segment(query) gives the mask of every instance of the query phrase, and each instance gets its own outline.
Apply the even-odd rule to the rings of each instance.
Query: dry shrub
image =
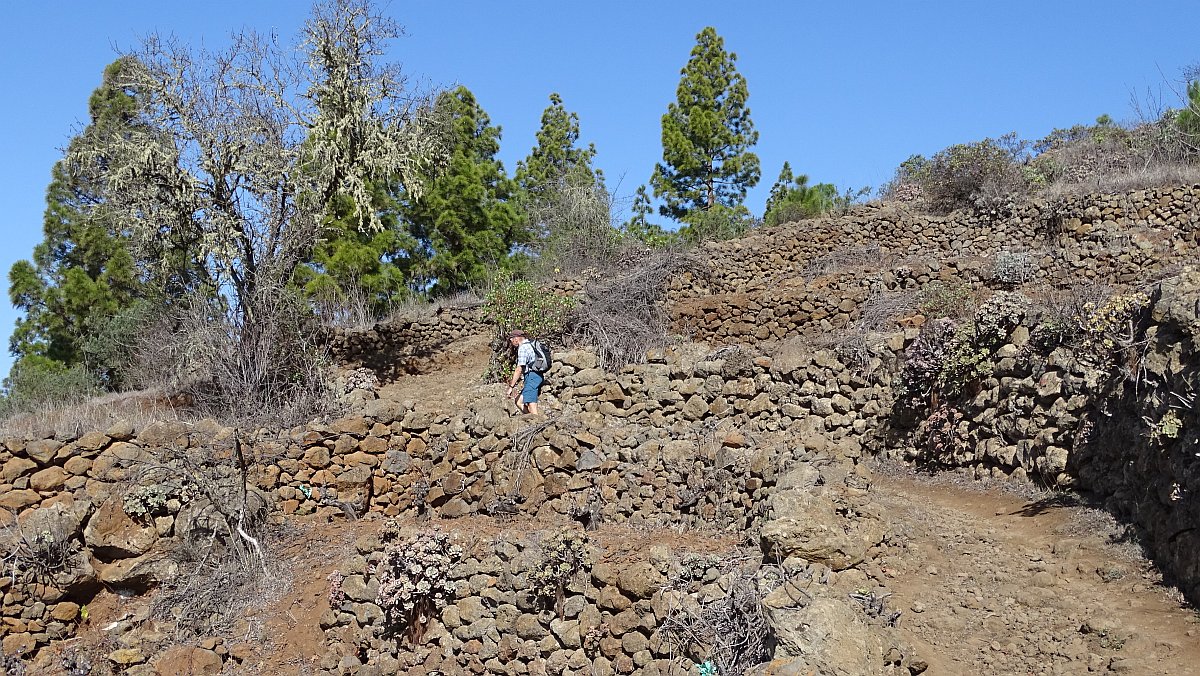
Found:
[[[193,416],[182,407],[183,400],[168,395],[165,390],[157,389],[108,394],[78,403],[47,403],[36,407],[32,410],[16,414],[0,421],[0,434],[29,438],[64,437],[76,437],[88,431],[107,429],[119,421],[128,422],[137,430],[154,421],[188,419]]]
[[[660,630],[675,654],[682,655],[702,666],[701,673],[741,675],[751,668],[770,660],[773,652],[774,638],[762,604],[763,597],[777,586],[782,573],[776,566],[762,566],[755,571],[739,566],[727,573],[731,578],[721,597],[703,602],[684,602],[671,609]]]
[[[1081,332],[1081,322],[1092,312],[1089,308],[1097,306],[1112,295],[1112,289],[1096,282],[1062,289],[1046,289],[1032,295],[1032,305],[1030,314],[1036,318],[1035,327],[1030,338],[1034,346],[1046,352],[1062,345],[1072,345],[1079,340]]]
[[[1200,184],[1200,166],[1183,163],[1165,164],[1131,168],[1123,171],[1097,175],[1087,180],[1051,184],[1041,193],[1049,198],[1073,196],[1095,193],[1119,193],[1159,187]]]
[[[568,172],[551,185],[546,187],[525,205],[536,230],[540,231],[541,240],[535,265],[544,277],[561,273],[575,274],[592,267],[605,267],[618,255],[622,245],[620,232],[613,224],[614,199],[601,182],[586,172]]]
[[[376,298],[358,285],[349,285],[339,288],[324,287],[310,299],[313,308],[322,323],[335,328],[364,329],[372,327],[388,313],[378,311]]]
[[[877,336],[897,331],[899,319],[914,315],[918,310],[918,292],[911,290],[895,291],[881,291],[871,294],[859,307],[859,317],[847,327],[815,336],[806,342],[808,346],[833,350],[845,364],[861,371],[869,370],[871,362],[879,353]]]
[[[236,431],[224,449],[215,444],[201,448],[163,448],[152,457],[129,461],[136,470],[136,485],[142,492],[162,488],[160,497],[180,502],[175,519],[177,541],[169,556],[177,563],[178,576],[164,582],[153,603],[155,614],[175,621],[178,635],[202,636],[226,632],[245,609],[254,606],[278,579],[270,553],[269,498],[250,484],[251,462]],[[134,509],[147,493],[129,492],[124,507],[140,518],[149,518],[153,511]]]
[[[884,262],[885,258],[882,249],[878,244],[870,246],[841,248],[813,258],[806,264],[801,273],[805,280],[810,282],[814,279],[833,273],[845,272],[854,269],[880,265]]]
[[[669,317],[662,304],[669,279],[684,270],[697,267],[699,263],[678,250],[664,249],[652,251],[641,250],[641,255],[628,257],[629,263],[593,277],[584,287],[581,300],[572,324],[570,335],[574,342],[593,347],[604,369],[615,371],[626,365],[644,361],[648,350],[665,347],[669,342]]]
[[[285,426],[301,423],[331,408],[332,395],[326,372],[328,361],[322,339],[323,332],[312,310],[293,290],[264,284],[236,310],[226,309],[221,302],[193,295],[151,324],[139,345],[139,377],[144,383],[164,386],[185,396],[196,414],[247,427],[262,425]]]

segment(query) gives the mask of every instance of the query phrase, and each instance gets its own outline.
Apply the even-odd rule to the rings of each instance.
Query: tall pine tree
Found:
[[[747,105],[748,91],[745,78],[735,70],[736,54],[725,51],[722,39],[712,27],[706,27],[699,33],[689,61],[682,70],[676,101],[671,103],[662,119],[663,162],[656,166],[651,182],[656,197],[663,200],[661,214],[683,221],[696,212],[707,211],[719,206],[735,208],[741,205],[749,188],[757,184],[760,177],[759,159],[750,149],[758,140]]]
[[[419,200],[405,199],[402,213],[411,226],[413,235],[425,248],[428,259],[420,269],[416,285],[435,295],[450,293],[486,280],[493,270],[508,266],[513,245],[527,240],[521,213],[513,201],[516,185],[505,173],[502,163],[497,158],[501,129],[491,125],[490,119],[467,88],[462,86],[439,96],[435,104],[435,115],[444,122],[449,133],[450,161],[443,171],[428,177]]]
[[[372,317],[382,317],[397,302],[413,294],[411,283],[424,251],[399,213],[399,206],[388,185],[382,182],[372,182],[370,188],[373,202],[371,206],[381,223],[378,230],[365,231],[359,227],[363,220],[350,197],[340,196],[331,200],[329,220],[322,237],[314,246],[310,260],[296,268],[295,281],[309,298],[316,300],[320,312],[332,314],[326,318],[336,320],[338,312],[362,310]],[[364,318],[351,315],[349,319],[355,320]]]
[[[598,264],[610,257],[618,242],[620,234],[613,225],[611,197],[605,187],[603,173],[591,165],[596,152],[593,145],[579,146],[580,130],[578,114],[566,110],[561,97],[556,93],[550,95],[550,104],[543,113],[536,137],[538,142],[528,157],[518,163],[516,178],[521,190],[521,201],[536,251],[547,270],[570,271]]]
[[[25,314],[18,320],[10,342],[10,350],[17,359],[13,369],[58,369],[82,365],[113,379],[112,364],[94,363],[87,353],[89,341],[104,331],[108,322],[143,293],[143,286],[127,237],[119,221],[94,208],[102,201],[101,189],[105,168],[103,161],[73,164],[64,159],[54,165],[43,222],[44,240],[34,248],[32,260],[19,260],[9,271],[11,303]],[[71,144],[78,144],[91,135],[120,133],[135,124],[136,108],[135,94],[114,84],[132,63],[122,58],[105,68],[103,80],[89,100],[90,123]]]

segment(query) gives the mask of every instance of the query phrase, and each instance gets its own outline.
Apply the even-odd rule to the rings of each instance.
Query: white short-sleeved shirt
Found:
[[[521,367],[525,368],[532,364],[536,359],[536,355],[531,341],[527,339],[519,344],[517,351],[516,364]]]

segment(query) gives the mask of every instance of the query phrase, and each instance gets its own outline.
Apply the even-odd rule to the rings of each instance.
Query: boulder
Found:
[[[797,595],[789,592],[790,585],[784,585],[764,598],[763,605],[766,617],[777,642],[774,657],[776,661],[801,659],[812,671],[787,670],[781,663],[776,671],[766,670],[757,673],[766,674],[810,673],[832,676],[878,676],[883,674],[883,642],[865,623],[857,612],[847,602],[819,594],[798,603]]]
[[[200,647],[179,645],[169,648],[161,653],[152,660],[152,665],[159,676],[191,676],[214,675],[220,673],[223,665],[221,657],[214,652]]]
[[[772,517],[763,526],[761,536],[764,552],[783,558],[798,557],[811,562],[825,564],[835,571],[854,566],[863,561],[868,550],[883,540],[888,529],[880,514],[868,506],[853,506],[844,499],[831,497],[834,493],[830,491],[819,494],[800,489],[778,491],[768,499]]]
[[[160,552],[154,551],[135,558],[120,559],[108,564],[96,563],[97,578],[108,587],[141,594],[165,581],[174,578],[178,572],[178,565],[171,559]]]
[[[137,557],[149,551],[159,537],[153,526],[141,525],[133,521],[124,511],[122,498],[113,497],[103,502],[89,520],[84,531],[84,540],[99,559],[106,561],[116,559]]]

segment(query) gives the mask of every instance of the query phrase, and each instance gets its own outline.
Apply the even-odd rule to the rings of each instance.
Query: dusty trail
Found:
[[[1118,531],[1111,519],[1094,510],[1064,505],[1052,498],[1033,501],[1002,492],[967,489],[918,478],[880,476],[875,486],[876,498],[888,511],[899,543],[881,558],[883,576],[893,594],[890,605],[904,612],[899,627],[930,664],[929,674],[1064,674],[1113,673],[1184,676],[1200,675],[1200,615],[1182,606],[1149,565],[1133,555],[1135,547],[1111,540]]]

